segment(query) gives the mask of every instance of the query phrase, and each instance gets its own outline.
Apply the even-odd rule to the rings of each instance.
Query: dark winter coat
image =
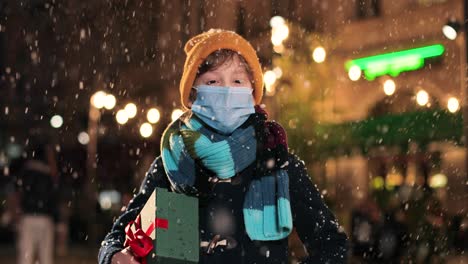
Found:
[[[201,176],[201,183],[205,182],[209,193],[208,198],[200,200],[199,217],[200,241],[211,241],[216,234],[213,233],[213,223],[217,223],[217,217],[222,217],[225,222],[227,218],[233,230],[232,236],[220,239],[228,239],[230,246],[217,246],[213,252],[207,253],[205,248],[200,248],[200,263],[247,264],[254,263],[288,263],[288,240],[270,241],[251,241],[245,230],[243,219],[243,204],[244,196],[255,168],[253,163],[234,177],[231,182],[221,182],[208,184],[208,180]],[[293,224],[309,255],[302,263],[346,263],[346,235],[339,230],[339,226],[334,216],[324,203],[316,187],[312,185],[303,162],[297,156],[290,154],[288,172],[290,179],[290,199],[293,218]],[[125,238],[124,229],[128,222],[135,219],[151,194],[155,187],[170,188],[163,166],[161,157],[157,157],[151,166],[144,180],[139,192],[129,204],[126,210],[116,221],[102,243],[98,258],[100,264],[109,264],[113,255],[122,249]],[[198,175],[207,175],[200,171]]]

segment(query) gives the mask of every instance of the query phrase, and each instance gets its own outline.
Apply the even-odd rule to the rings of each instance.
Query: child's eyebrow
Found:
[[[207,78],[215,77],[219,75],[220,74],[215,71],[209,71],[205,73],[204,72],[203,77],[209,77]]]
[[[246,73],[246,70],[244,68],[240,67],[239,67],[233,72],[236,73],[242,74]]]

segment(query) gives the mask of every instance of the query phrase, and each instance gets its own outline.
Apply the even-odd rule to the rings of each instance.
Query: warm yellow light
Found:
[[[55,115],[50,119],[50,123],[52,127],[56,128],[60,128],[63,124],[63,118],[59,115]]]
[[[133,118],[135,117],[137,112],[137,108],[135,104],[131,103],[128,103],[125,107],[125,111],[127,115],[128,118]]]
[[[429,181],[429,186],[432,188],[438,188],[445,187],[447,184],[447,178],[444,174],[440,173],[439,173],[432,176]]]
[[[102,91],[97,91],[99,92],[94,93],[92,97],[91,98],[91,102],[93,106],[99,109],[103,108],[105,104],[106,100],[106,93]]]
[[[386,185],[390,187],[398,186],[402,184],[403,182],[403,176],[394,168],[392,168],[390,172],[387,174],[386,181]]]
[[[111,94],[107,94],[104,99],[104,107],[109,110],[114,108],[116,104],[116,100],[115,96]]]
[[[273,84],[276,82],[277,76],[274,71],[269,70],[264,73],[264,81],[266,89],[266,93],[269,97],[270,96],[274,95],[275,91],[275,88]]]
[[[119,110],[116,115],[116,119],[118,123],[122,125],[126,123],[127,123],[128,119],[127,113],[126,111],[122,109],[123,110]]]
[[[275,74],[277,79],[281,78],[281,77],[283,73],[281,68],[279,67],[275,67],[273,70],[273,71]]]
[[[456,29],[451,26],[447,25],[444,25],[442,29],[443,33],[447,38],[451,40],[455,40],[457,37],[457,33]]]
[[[459,110],[459,102],[457,98],[453,97],[449,98],[449,99],[447,103],[447,107],[450,112],[454,113]]]
[[[273,27],[271,32],[272,32],[271,40],[273,45],[276,46],[281,45],[283,41],[287,39],[289,35],[289,28],[286,24],[282,24],[275,27]]]
[[[159,110],[155,108],[151,108],[148,112],[147,114],[147,118],[150,123],[157,123],[160,119],[160,114]]]
[[[320,47],[315,48],[313,52],[313,58],[316,63],[321,63],[325,61],[326,56],[326,52],[324,48],[320,46]]]
[[[273,96],[276,92],[276,87],[274,86],[266,86],[266,95],[269,96]]]
[[[362,73],[360,67],[356,65],[353,65],[349,70],[348,74],[349,78],[353,81],[356,81],[360,79]]]
[[[417,93],[416,97],[417,103],[422,106],[426,105],[428,103],[429,99],[429,95],[426,91],[422,90],[421,90]]]
[[[269,70],[264,73],[264,81],[266,86],[270,86],[274,84],[277,78],[276,74],[273,71]]]
[[[279,39],[280,37],[283,41],[287,39],[289,35],[289,27],[285,24],[282,25],[278,27],[278,32],[277,32]]]
[[[279,16],[275,16],[270,19],[270,26],[273,28],[275,28],[285,24],[285,19],[283,17]]]
[[[271,40],[272,44],[275,46],[279,46],[281,45],[283,40],[276,35],[272,35]]]
[[[283,44],[279,44],[281,45],[277,45],[273,47],[274,52],[281,54],[285,51],[285,48]]]
[[[180,109],[174,109],[171,115],[172,122],[173,121],[174,121],[178,119],[183,113],[184,112]]]
[[[90,139],[88,134],[87,133],[83,131],[84,132],[80,132],[78,136],[78,140],[80,144],[84,145],[88,144]]]
[[[373,189],[379,190],[383,189],[384,185],[384,179],[380,176],[376,176],[378,177],[373,178],[371,182],[371,187],[372,185]]]
[[[389,96],[394,94],[394,93],[396,89],[396,85],[394,81],[390,79],[388,80],[386,80],[383,85],[384,93]]]
[[[140,133],[142,137],[146,138],[150,137],[153,132],[153,129],[151,124],[147,123],[143,123],[140,127]]]

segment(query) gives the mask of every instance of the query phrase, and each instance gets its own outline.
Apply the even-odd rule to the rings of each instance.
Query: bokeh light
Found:
[[[56,128],[60,128],[63,124],[63,118],[59,115],[55,115],[50,119],[50,123],[52,127]]]
[[[396,85],[394,81],[390,79],[388,80],[386,80],[383,85],[384,93],[389,96],[394,94],[394,93],[396,89]]]
[[[102,91],[97,91],[99,92],[94,93],[92,97],[91,98],[91,102],[93,106],[99,109],[103,108],[105,106],[106,100],[106,93]]]
[[[180,117],[183,113],[184,112],[180,109],[174,109],[171,115],[172,122],[173,121],[174,121]]]
[[[324,48],[320,46],[316,48],[315,48],[313,52],[313,60],[317,63],[321,63],[325,61],[326,56],[326,52]]]
[[[152,108],[148,110],[147,117],[148,121],[153,124],[158,122],[160,119],[160,114],[159,110],[155,108]]]
[[[104,99],[104,107],[109,110],[114,108],[116,104],[116,100],[115,96],[111,94],[107,94]]]
[[[153,132],[153,129],[151,124],[149,123],[143,123],[140,127],[140,133],[142,137],[147,138],[151,136]]]
[[[88,144],[90,139],[88,133],[87,133],[83,131],[79,133],[77,138],[80,144],[84,145]]]
[[[422,106],[426,105],[428,103],[429,99],[429,95],[426,91],[422,90],[421,90],[417,93],[416,98],[416,100],[419,105]]]
[[[125,111],[127,115],[128,119],[133,118],[135,117],[137,112],[137,108],[135,104],[133,103],[128,103],[125,107]]]
[[[459,100],[457,98],[453,97],[449,98],[447,103],[447,107],[450,112],[454,113],[459,110],[460,105],[459,104]]]
[[[349,69],[348,75],[350,79],[350,80],[355,81],[359,80],[361,76],[362,72],[359,66],[355,65]]]
[[[455,40],[457,37],[457,33],[456,29],[449,25],[444,25],[442,29],[444,36],[451,40]]]
[[[126,111],[122,109],[123,110],[119,110],[116,115],[116,119],[118,123],[122,125],[126,123],[127,123],[128,119],[128,116]]]

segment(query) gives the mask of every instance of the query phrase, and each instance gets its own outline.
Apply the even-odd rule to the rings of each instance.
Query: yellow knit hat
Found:
[[[249,42],[235,32],[219,29],[210,29],[210,30],[195,36],[186,43],[184,50],[187,56],[184,67],[184,71],[181,78],[180,85],[181,102],[183,107],[188,108],[189,96],[199,67],[211,53],[217,50],[224,49],[232,50],[237,52],[244,58],[251,69],[253,74],[254,94],[254,99],[256,104],[260,104],[263,93],[263,76],[261,67],[256,52]]]

